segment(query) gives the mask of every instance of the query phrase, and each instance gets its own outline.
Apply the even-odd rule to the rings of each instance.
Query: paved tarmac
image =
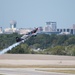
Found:
[[[71,74],[61,73],[56,73],[50,72],[38,71],[40,69],[39,67],[37,71],[36,68],[0,68],[0,74],[9,75],[75,75],[75,74]],[[41,68],[41,70],[42,70],[42,69]],[[46,70],[46,69],[45,68],[45,70]]]
[[[46,69],[44,70],[51,69],[51,70],[54,68],[42,68],[43,69],[40,68],[22,68],[24,67],[20,68],[22,67],[14,68],[13,69],[12,66],[17,66],[32,65],[48,65],[46,66],[51,65],[72,65],[73,66],[74,65],[75,67],[75,56],[65,56],[51,55],[46,55],[32,54],[2,54],[4,55],[0,55],[0,66],[3,66],[4,68],[0,68],[0,74],[9,75],[75,75],[75,74],[71,74],[59,73],[48,72],[42,71],[38,71],[41,69],[41,70]],[[71,68],[71,70],[75,70],[75,68]],[[61,69],[66,69],[64,68],[58,68]],[[5,66],[7,66],[7,68],[5,68]],[[12,68],[9,68],[8,67],[10,67]],[[57,68],[56,69],[57,71]]]
[[[52,55],[48,55],[34,54],[2,54],[4,55],[0,55],[0,63],[1,67],[3,65],[16,65],[20,66],[27,65],[75,65],[75,56],[64,56]]]
[[[56,55],[51,55],[37,54],[2,54],[4,55],[0,55],[0,61],[1,59],[4,60],[2,59],[7,60],[5,59],[12,60],[75,60],[75,56],[70,56]]]

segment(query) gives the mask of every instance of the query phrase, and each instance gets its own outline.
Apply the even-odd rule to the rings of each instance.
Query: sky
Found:
[[[17,28],[30,28],[37,27],[41,26],[44,27],[46,26],[46,22],[52,21],[53,22],[57,22],[57,28],[71,28],[74,23],[75,25],[75,0],[0,0],[0,27],[5,28],[11,27],[10,26],[10,22],[11,20],[15,20],[17,23]]]

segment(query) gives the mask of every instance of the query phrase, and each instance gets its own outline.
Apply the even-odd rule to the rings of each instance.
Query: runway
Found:
[[[73,56],[64,56],[52,55],[48,55],[34,54],[2,54],[4,55],[0,55],[0,74],[7,75],[75,75],[75,74],[71,74],[61,73],[52,72],[42,71],[44,70],[48,70],[46,69],[52,70],[54,65],[54,67],[57,66],[58,67],[59,66],[63,66],[61,68],[61,69],[64,69],[65,71],[65,68],[62,68],[64,66],[69,66],[71,67],[66,69],[68,70],[71,69],[69,70],[75,70],[75,57]],[[59,69],[60,71],[60,68],[57,68],[56,67],[55,70]],[[41,68],[38,67],[41,66]],[[51,66],[53,67],[50,67]],[[73,66],[73,69],[72,68]]]
[[[73,75],[75,74],[70,74],[62,73],[58,73],[48,72],[40,71],[36,70],[37,68],[0,68],[0,74],[9,75]],[[39,69],[40,68],[38,68],[38,69]],[[41,68],[41,70],[42,70],[42,69]]]
[[[51,55],[47,55],[33,54],[2,54],[4,55],[0,55],[0,63],[1,67],[3,65],[8,65],[9,67],[9,65],[13,66],[17,66],[18,64],[18,66],[29,65],[75,65],[75,57],[73,56],[65,56]]]

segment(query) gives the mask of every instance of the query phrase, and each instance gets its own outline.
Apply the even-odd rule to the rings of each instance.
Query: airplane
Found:
[[[38,31],[38,28],[35,28],[35,29],[31,31],[19,38],[20,37],[16,37],[16,42],[23,42],[30,38],[31,36],[35,36],[37,31]]]
[[[38,34],[36,33],[38,30],[38,28],[35,28],[35,29],[31,31],[19,38],[20,37],[16,37],[16,43],[15,43],[12,45],[0,51],[0,55],[5,53],[10,50],[13,50],[11,49],[17,46],[28,39],[32,36],[34,36]]]

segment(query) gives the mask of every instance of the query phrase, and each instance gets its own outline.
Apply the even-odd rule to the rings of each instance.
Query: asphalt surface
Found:
[[[73,56],[65,56],[51,55],[47,55],[33,54],[2,54],[4,55],[0,55],[0,64],[1,66],[6,65],[15,65],[19,66],[28,65],[75,65],[75,57]]]
[[[71,74],[61,73],[57,73],[49,72],[39,71],[35,69],[37,68],[0,68],[0,74],[9,75],[75,75],[75,74]],[[38,67],[38,69],[39,69],[39,68]]]
[[[73,56],[65,56],[51,55],[46,55],[32,54],[2,54],[4,55],[0,55],[0,66],[4,65],[2,66],[4,67],[5,66],[9,66],[6,68],[0,68],[0,74],[9,75],[75,75],[75,74],[71,74],[61,73],[50,72],[40,71],[38,70],[46,70],[48,69],[47,68],[43,68],[42,69],[40,68],[19,68],[21,67],[15,68],[7,68],[9,67],[13,65],[13,66],[17,66],[30,65],[73,65],[71,66],[75,65],[75,57]],[[75,68],[72,69],[71,67],[71,70],[75,70]],[[48,68],[52,70],[54,68]],[[65,69],[65,68],[61,68],[62,69],[66,70]],[[54,69],[57,70],[57,69],[58,68]],[[60,67],[59,69],[60,71]],[[69,68],[68,69],[69,71]]]
[[[1,59],[4,60],[2,59],[7,60],[5,59],[14,60],[21,60],[19,59],[24,60],[75,60],[75,56],[69,56],[57,55],[50,55],[38,54],[2,54],[4,55],[0,55],[0,61]]]

